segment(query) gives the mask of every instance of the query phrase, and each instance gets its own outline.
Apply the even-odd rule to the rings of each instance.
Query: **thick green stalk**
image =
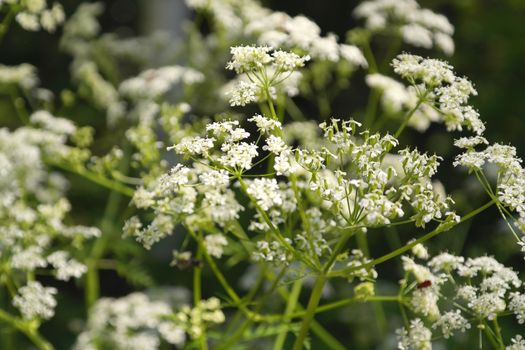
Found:
[[[109,195],[103,219],[101,223],[102,235],[95,242],[87,260],[86,261],[86,265],[88,269],[86,275],[86,305],[88,310],[95,303],[99,296],[100,292],[100,285],[98,271],[98,262],[105,252],[108,244],[112,236],[111,233],[114,228],[113,224],[121,201],[121,192],[112,191]]]
[[[108,187],[111,189],[106,205],[104,215],[100,224],[102,235],[95,242],[86,262],[87,269],[86,278],[86,306],[88,311],[92,307],[99,297],[100,293],[99,268],[98,263],[106,251],[109,242],[115,229],[115,221],[122,199],[123,194],[133,196],[133,190],[117,182],[114,182],[117,186]],[[118,169],[125,174],[129,167],[129,158],[126,156]],[[125,155],[129,154],[129,149],[130,145],[126,143],[124,151]]]
[[[504,342],[503,339],[501,332],[501,328],[499,324],[497,316],[493,319],[493,324],[495,331],[497,339],[497,341],[500,347],[500,349],[504,350],[505,348]]]
[[[483,324],[483,330],[487,338],[491,344],[494,350],[504,350],[505,348],[506,347],[501,347],[497,340],[494,337],[493,331],[492,330],[488,324]]]
[[[305,315],[304,315],[299,333],[295,341],[292,350],[300,350],[303,348],[304,342],[308,334],[310,327],[312,321],[316,312],[316,310],[321,298],[323,289],[325,284],[327,280],[326,275],[323,273],[318,276],[318,277],[314,285],[307,307]]]
[[[7,312],[0,309],[0,320],[1,320],[9,324],[23,333],[29,338],[38,349],[43,350],[54,350],[53,345],[40,335],[37,328],[32,324],[13,316]]]
[[[11,6],[8,12],[1,23],[0,24],[0,45],[2,41],[9,28],[10,25],[16,14],[16,12],[15,5],[11,5]]]
[[[316,312],[322,293],[322,291],[327,280],[328,273],[332,267],[340,252],[344,247],[349,238],[353,236],[356,231],[349,231],[351,232],[346,232],[338,242],[326,264],[324,265],[323,270],[318,276],[313,288],[307,307],[306,312],[303,318],[299,334],[293,346],[293,350],[298,350],[302,349],[305,339],[308,334],[310,326]]]
[[[335,338],[328,332],[314,319],[313,319],[311,323],[311,328],[313,333],[327,345],[327,349],[336,350],[345,350],[346,348]],[[289,297],[289,294],[285,288],[279,288],[278,291],[279,294],[283,300],[287,301]],[[297,305],[297,309],[304,312],[304,307],[299,303]],[[268,270],[267,274],[270,281],[275,279]]]
[[[299,279],[294,282],[284,313],[285,317],[292,314],[296,307],[298,299],[299,298],[301,289],[302,289],[303,279]],[[288,331],[287,330],[288,328],[283,324],[283,331],[280,332],[276,338],[274,343],[273,350],[281,350],[284,345]]]
[[[201,287],[201,277],[202,267],[195,267],[193,273],[194,271],[193,278],[193,301],[195,308],[201,301],[202,296]],[[199,338],[199,345],[201,350],[207,350],[208,348],[206,337],[206,332],[203,326],[203,331]],[[202,254],[203,248],[200,244],[197,246],[196,259],[199,260],[202,258]],[[200,234],[198,239],[202,240],[202,236]]]

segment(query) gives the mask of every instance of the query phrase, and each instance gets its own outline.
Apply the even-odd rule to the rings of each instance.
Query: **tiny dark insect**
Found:
[[[203,264],[202,261],[197,259],[192,258],[188,260],[181,260],[179,263],[182,269],[183,268],[202,268]]]
[[[422,282],[417,285],[418,290],[419,289],[422,289],[430,287],[432,284],[433,283],[429,280],[426,280]]]

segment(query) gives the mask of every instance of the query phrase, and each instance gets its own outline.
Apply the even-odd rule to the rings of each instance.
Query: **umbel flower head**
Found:
[[[310,60],[310,55],[300,56],[292,52],[277,50],[267,46],[240,46],[231,48],[232,59],[227,64],[226,69],[233,70],[239,75],[237,81],[233,82],[234,87],[226,93],[230,96],[230,105],[235,106],[242,106],[260,100],[273,99],[277,88],[288,80],[294,77],[294,73],[298,74],[297,70],[305,65],[306,62]],[[290,86],[285,89],[291,90]]]

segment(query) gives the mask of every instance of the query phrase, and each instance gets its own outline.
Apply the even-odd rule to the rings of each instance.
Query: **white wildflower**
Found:
[[[425,246],[419,243],[415,245],[414,245],[411,250],[412,252],[417,258],[425,260],[428,259],[429,255],[427,250]],[[413,241],[409,242],[410,243]]]
[[[176,152],[180,154],[198,155],[202,155],[204,156],[208,155],[209,150],[213,148],[215,139],[213,138],[191,137],[185,137],[176,145],[168,148],[168,150],[175,149]]]
[[[260,69],[265,65],[269,64],[274,59],[269,53],[273,49],[269,47],[239,46],[230,48],[230,52],[232,55],[232,60],[228,62],[226,67],[231,70],[235,70],[237,74],[254,71]]]
[[[277,155],[278,155],[289,148],[288,147],[282,139],[281,137],[270,135],[266,140],[267,145],[263,146],[263,150],[266,150]]]
[[[361,51],[357,46],[344,44],[339,44],[340,55],[342,58],[356,66],[364,68],[368,68],[368,63],[366,59]]]
[[[40,110],[34,112],[30,117],[30,121],[35,124],[42,127],[43,129],[48,130],[57,134],[62,135],[71,135],[76,132],[76,127],[73,122],[63,118],[59,118],[55,117],[50,113],[44,110]]]
[[[229,183],[229,174],[224,170],[216,170],[210,169],[212,170],[205,171],[199,174],[199,178],[202,184],[207,187],[214,189],[224,189],[228,187]]]
[[[171,322],[162,322],[158,325],[157,329],[159,333],[168,343],[173,344],[180,347],[185,344],[186,338],[186,333],[182,327],[178,326]]]
[[[455,256],[451,254],[445,252],[438,255],[434,257],[429,261],[428,266],[430,266],[434,272],[441,272],[450,273],[458,268],[464,262],[464,258],[460,256]]]
[[[508,307],[508,309],[514,313],[519,324],[524,324],[525,322],[525,294],[517,293],[519,292],[515,292],[510,294],[510,301]]]
[[[85,273],[87,272],[87,267],[83,264],[73,259],[69,259],[69,253],[65,251],[55,251],[47,257],[47,261],[54,267],[57,279],[67,281],[72,277],[77,278],[81,277]]]
[[[520,335],[516,335],[515,337],[511,339],[512,343],[512,344],[506,347],[505,350],[525,350],[525,338],[524,338]]]
[[[207,252],[211,255],[217,258],[221,257],[223,253],[223,249],[228,243],[224,235],[220,234],[210,234],[212,235],[207,235],[204,239],[204,244]]]
[[[398,338],[398,350],[432,350],[432,344],[431,340],[432,336],[432,332],[428,328],[424,326],[423,322],[419,319],[411,320],[409,329],[407,330],[403,328],[396,331]]]
[[[244,170],[249,170],[252,166],[252,159],[258,155],[257,148],[256,144],[250,144],[243,142],[238,144],[226,143],[222,145],[221,150],[226,153],[219,157],[218,161],[224,166],[237,169]]]
[[[432,321],[437,319],[440,315],[440,311],[437,303],[440,297],[437,291],[434,286],[430,286],[430,287],[418,289],[413,292],[411,297],[410,304],[413,311],[418,314],[426,317]]]
[[[484,137],[480,136],[475,136],[473,137],[463,137],[458,139],[454,141],[454,145],[459,148],[470,149],[482,144],[484,144],[488,145],[488,142]]]
[[[261,240],[256,243],[256,248],[253,253],[253,259],[256,261],[264,261],[280,265],[289,263],[291,259],[290,255],[280,242],[274,241],[269,242]],[[291,245],[291,241],[287,238],[284,239]]]
[[[405,42],[418,47],[422,47],[428,49],[432,48],[433,44],[433,36],[431,31],[419,24],[412,23],[412,24],[403,25],[400,29],[403,39]]]
[[[278,50],[272,53],[272,56],[274,60],[273,64],[275,65],[278,70],[287,71],[292,71],[298,68],[303,67],[306,62],[310,60],[310,56],[300,56],[292,52]]]
[[[259,114],[257,114],[247,120],[255,123],[257,127],[259,132],[264,133],[268,133],[271,131],[275,130],[279,130],[282,128],[282,124],[279,121],[262,116]]]
[[[433,329],[437,328],[441,328],[441,332],[442,332],[445,339],[450,338],[454,333],[454,332],[459,330],[464,332],[472,327],[467,320],[461,315],[461,311],[457,308],[456,310],[447,312],[440,316],[439,318],[432,326]]]
[[[257,203],[263,210],[268,211],[271,207],[276,206],[282,205],[283,201],[277,180],[273,178],[272,179],[264,178],[258,178],[251,181],[246,192],[255,199]]]
[[[31,271],[38,268],[46,267],[47,263],[43,256],[43,251],[42,247],[38,246],[31,246],[25,249],[22,249],[15,246],[14,253],[11,258],[11,266],[16,269]]]
[[[255,83],[243,81],[238,81],[234,88],[225,93],[230,97],[229,102],[231,106],[244,106],[250,103],[258,101],[259,90],[259,86]]]
[[[56,288],[50,287],[43,287],[38,281],[30,281],[27,285],[20,288],[17,295],[13,298],[13,305],[19,309],[25,319],[30,320],[37,318],[46,319],[53,317],[54,313],[54,309],[57,303],[54,296],[57,292]]]

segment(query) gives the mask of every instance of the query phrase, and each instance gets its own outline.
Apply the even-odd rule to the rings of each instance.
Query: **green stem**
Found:
[[[368,73],[370,74],[379,72],[378,71],[378,67],[376,62],[375,57],[371,48],[369,40],[365,40],[362,46],[363,50],[363,54],[364,54],[369,66]]]
[[[491,344],[494,349],[501,350],[505,348],[503,347],[502,349],[500,346],[498,343],[498,342],[494,337],[492,329],[487,325],[489,324],[483,324],[483,330],[487,337],[487,338]]]
[[[453,227],[447,226],[438,226],[436,229],[417,239],[394,251],[384,255],[368,263],[334,272],[329,274],[329,277],[344,276],[357,270],[363,269],[367,269],[374,266],[382,263],[398,256],[413,248],[416,245],[424,242],[443,232],[449,231],[448,230]],[[458,224],[468,220],[492,206],[495,202],[493,199],[482,206],[474,210],[462,217]]]
[[[378,335],[381,336],[386,330],[386,317],[383,305],[379,303],[380,304],[374,304],[373,307],[375,318],[379,333]],[[356,235],[357,244],[359,248],[367,258],[370,256],[370,252],[367,238],[367,234],[364,232],[358,232]]]
[[[46,158],[46,163],[76,174],[81,176],[91,181],[109,189],[116,191],[128,197],[133,197],[134,189],[120,183],[107,178],[89,170],[83,167],[74,167],[63,163],[50,160]]]
[[[323,289],[327,279],[326,275],[323,273],[318,276],[318,277],[315,283],[307,306],[305,315],[304,315],[299,333],[295,341],[292,350],[300,350],[303,348],[304,342],[308,334],[310,327],[310,325],[314,317],[316,310],[321,298]]]
[[[109,241],[114,237],[115,227],[115,222],[122,198],[122,192],[112,188],[108,198],[104,214],[100,224],[103,235],[96,240],[86,262],[87,269],[86,278],[86,309],[89,310],[99,298],[100,293],[99,268],[99,261],[103,256],[106,251]],[[124,149],[125,157],[119,167],[119,171],[126,174],[129,167],[129,159],[128,155],[130,150],[130,145],[126,142]]]
[[[193,277],[193,300],[195,308],[201,301],[202,296],[201,287],[201,277],[202,267],[195,267]],[[205,327],[202,326],[203,330],[199,338],[199,344],[201,350],[207,350],[208,348],[206,337]],[[202,259],[203,251],[203,246],[198,243],[196,255],[196,259],[198,260]],[[199,241],[202,241],[202,234],[198,234]]]
[[[374,120],[377,114],[377,110],[379,99],[381,95],[380,91],[374,88],[370,91],[370,92],[366,110],[364,119],[363,120],[363,124],[364,128],[370,129],[374,123]]]
[[[316,335],[327,345],[327,349],[336,350],[345,350],[346,348],[335,338],[328,332],[313,318],[311,325],[312,332]],[[288,291],[284,288],[279,288],[278,292],[282,299],[286,301],[289,297]],[[270,271],[267,271],[267,275],[269,280],[273,280],[276,278],[272,276]],[[297,309],[304,311],[304,307],[299,303],[297,305]]]
[[[317,314],[329,311],[340,308],[349,304],[357,302],[399,302],[399,296],[371,296],[364,300],[353,297],[344,299],[334,302],[319,306],[317,308],[315,313]],[[304,311],[300,312],[297,312],[284,317],[288,318],[293,318],[300,317],[304,316],[305,312]]]
[[[98,271],[99,269],[99,260],[101,259],[112,236],[111,233],[113,230],[113,223],[120,203],[121,195],[119,192],[112,191],[109,196],[103,218],[101,223],[102,235],[95,242],[86,261],[87,270],[86,277],[86,309],[88,310],[92,307],[99,297],[100,293],[100,284]]]
[[[279,119],[275,110],[275,108],[269,92],[267,87],[266,92],[267,100],[271,115],[273,119],[278,120],[280,120]]]
[[[354,231],[349,231],[338,242],[326,264],[324,266],[323,270],[319,276],[318,276],[313,288],[307,307],[306,312],[303,318],[299,334],[294,343],[293,350],[298,350],[302,349],[304,342],[309,331],[310,325],[312,322],[322,294],[322,291],[327,280],[327,275],[340,252],[344,247],[349,238],[356,232]]]
[[[285,239],[282,235],[280,231],[272,222],[265,211],[260,207],[255,198],[250,195],[248,191],[248,187],[240,175],[236,175],[242,190],[244,193],[250,200],[263,220],[270,228],[279,242],[285,247],[287,251],[291,253],[297,259],[302,262],[315,271],[317,270],[317,266],[305,256],[300,255]]]
[[[493,319],[493,324],[495,331],[497,339],[497,341],[501,350],[504,350],[505,348],[504,341],[503,343],[503,338],[501,333],[501,329],[499,324],[497,316]]]
[[[377,113],[377,108],[379,100],[381,93],[376,89],[372,89],[370,93],[368,101],[364,119],[363,120],[363,124],[365,128],[369,128],[372,126],[375,117]],[[373,74],[378,72],[378,67],[373,53],[370,45],[369,38],[363,42],[362,49],[369,66],[368,70],[368,74]]]
[[[3,40],[3,39],[9,28],[9,27],[17,12],[14,5],[11,5],[11,6],[8,12],[1,23],[0,24],[0,45]]]
[[[13,316],[5,311],[0,309],[0,320],[1,320],[9,324],[23,333],[29,338],[38,349],[43,350],[54,350],[54,347],[45,339],[40,335],[38,331],[34,326],[34,324],[31,324],[25,321]]]
[[[233,335],[217,348],[217,350],[228,350],[236,343],[238,339],[242,337],[246,329],[254,322],[254,318],[246,318],[244,322],[239,326]],[[268,297],[272,295],[277,287],[282,277],[284,277],[287,267],[282,268],[280,272],[273,282],[270,288],[258,302],[258,305],[255,311],[257,313],[260,311]],[[266,274],[266,269],[260,272],[263,279]],[[258,315],[258,319],[263,317]],[[248,298],[247,303],[251,300]]]
[[[193,270],[193,301],[195,306],[200,302],[202,297],[201,288],[201,276],[202,268],[200,267],[195,267]],[[200,244],[197,246],[196,259],[200,261],[202,257],[202,247]]]
[[[303,113],[297,105],[292,98],[288,97],[285,106],[286,111],[294,121],[302,121],[306,120],[306,119]]]
[[[285,310],[284,315],[285,317],[292,314],[296,307],[298,299],[299,298],[301,289],[302,289],[303,279],[298,279],[300,280],[295,281],[292,288]],[[282,350],[286,339],[288,327],[285,325],[283,325],[283,329],[278,335],[274,343],[273,350]]]
[[[413,109],[410,110],[406,115],[402,123],[395,133],[393,138],[398,138],[404,130],[408,124],[409,121],[413,115],[417,110],[423,102],[423,98],[420,98]]]
[[[202,253],[215,276],[221,285],[228,295],[233,301],[248,317],[250,313],[243,304],[241,299],[230,285],[220,270],[211,256],[207,252],[202,241],[195,233],[195,232],[188,227],[185,227],[188,231],[195,240],[200,247]]]

